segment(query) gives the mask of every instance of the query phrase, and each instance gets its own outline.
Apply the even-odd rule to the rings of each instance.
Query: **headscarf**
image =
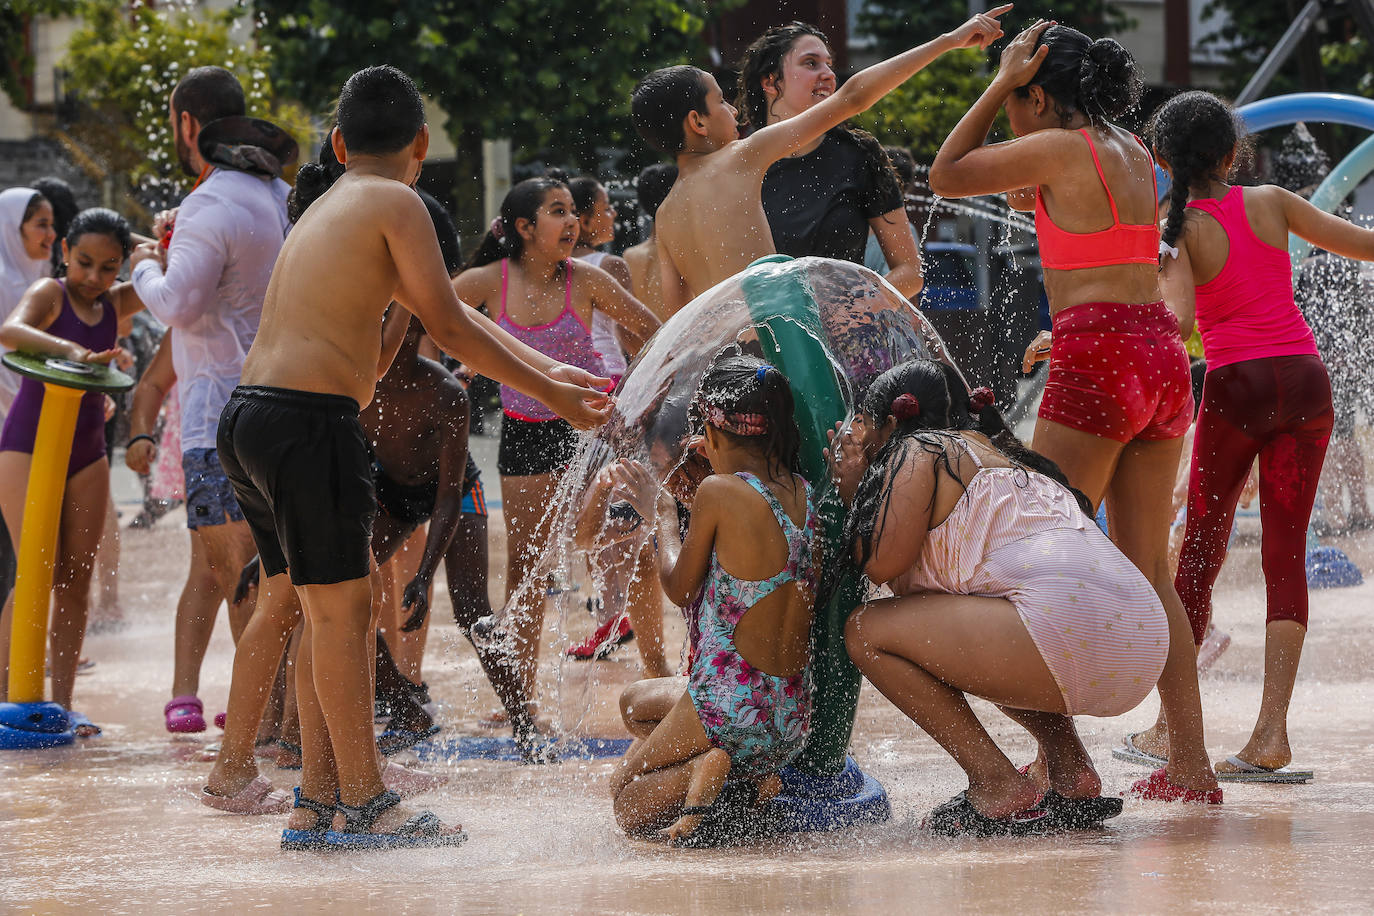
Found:
[[[24,213],[33,197],[39,193],[32,188],[18,187],[0,191],[0,323],[7,319],[17,307],[28,288],[40,279],[51,275],[52,264],[47,253],[38,259],[30,258],[24,246],[21,231]],[[3,416],[19,387],[19,376],[7,369],[0,369],[0,416]]]
[[[21,233],[21,226],[25,212],[34,196],[40,194],[35,189],[17,186],[0,192],[0,322],[4,321],[17,306],[26,290],[36,282],[51,275],[51,263],[47,254],[38,259],[31,258],[25,249]]]

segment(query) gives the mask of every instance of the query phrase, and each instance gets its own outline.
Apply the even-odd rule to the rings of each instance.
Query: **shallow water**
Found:
[[[450,764],[451,783],[417,801],[464,825],[472,839],[457,850],[342,855],[283,853],[276,847],[284,818],[240,818],[209,811],[195,797],[210,765],[193,759],[218,731],[195,740],[170,738],[162,729],[161,709],[170,683],[172,614],[185,563],[186,536],[174,517],[150,531],[126,533],[122,596],[130,627],[88,639],[86,654],[98,663],[77,685],[78,706],[106,727],[105,736],[57,750],[0,753],[0,854],[6,864],[0,903],[12,911],[133,913],[247,911],[278,907],[301,911],[683,913],[687,912],[968,911],[1034,913],[1072,910],[1157,913],[1237,907],[1249,912],[1366,910],[1374,884],[1374,784],[1367,762],[1374,736],[1369,705],[1374,698],[1374,580],[1355,589],[1312,592],[1312,625],[1290,720],[1296,764],[1318,770],[1310,786],[1228,786],[1221,810],[1128,802],[1125,813],[1102,832],[1023,840],[944,841],[916,828],[923,813],[964,787],[955,764],[882,698],[865,687],[852,753],[890,791],[895,817],[881,827],[789,838],[746,849],[681,851],[624,838],[614,826],[604,785],[610,761],[572,761],[542,769],[480,760]],[[1259,701],[1263,622],[1256,519],[1242,519],[1242,534],[1218,586],[1216,620],[1235,640],[1202,684],[1209,746],[1216,759],[1241,748]],[[638,670],[632,644],[600,663],[552,665],[551,655],[591,628],[590,618],[575,618],[571,637],[546,632],[543,706],[588,735],[622,737],[614,698]],[[471,723],[495,705],[470,648],[458,637],[440,597],[425,670],[448,736],[480,733]],[[1150,724],[1154,700],[1115,720],[1078,720],[1109,791],[1119,791],[1145,772],[1109,757],[1121,734]],[[226,697],[231,648],[222,625],[206,662],[202,691],[209,717]],[[1029,738],[984,704],[978,710],[1014,760],[1030,758]],[[1374,575],[1374,533],[1333,540]],[[266,764],[262,771],[281,788],[294,785],[293,775]],[[681,641],[682,628],[669,610],[668,645]],[[494,542],[494,569],[503,558]]]

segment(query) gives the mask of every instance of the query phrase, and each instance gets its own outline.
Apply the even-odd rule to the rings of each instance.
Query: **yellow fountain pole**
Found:
[[[11,634],[7,704],[0,704],[0,747],[35,747],[70,741],[65,712],[57,716],[58,708],[44,702],[44,676],[49,609],[60,520],[68,466],[81,400],[86,391],[116,392],[133,386],[133,379],[109,367],[77,363],[34,354],[12,353],[3,355],[3,364],[22,375],[44,382],[44,398],[35,440],[18,547],[18,560]]]

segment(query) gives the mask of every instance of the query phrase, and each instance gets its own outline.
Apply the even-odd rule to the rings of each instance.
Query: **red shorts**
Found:
[[[1168,440],[1184,435],[1194,417],[1188,358],[1175,316],[1162,301],[1148,304],[1088,303],[1063,309],[1053,316],[1053,340],[1049,373],[1039,414],[1041,418],[1123,443],[1135,440]]]

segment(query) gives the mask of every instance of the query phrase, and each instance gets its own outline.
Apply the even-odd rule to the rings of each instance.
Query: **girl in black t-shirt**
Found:
[[[879,142],[868,133],[841,125],[829,131],[817,143],[771,165],[764,181],[762,199],[777,251],[791,256],[823,256],[862,264],[868,234],[871,227],[892,270],[887,278],[904,296],[916,296],[922,285],[919,252],[909,226],[897,178]],[[828,43],[823,33],[811,25],[795,22],[770,28],[747,49],[739,67],[741,73],[736,103],[744,123],[756,129],[805,111],[834,92],[837,84]]]

